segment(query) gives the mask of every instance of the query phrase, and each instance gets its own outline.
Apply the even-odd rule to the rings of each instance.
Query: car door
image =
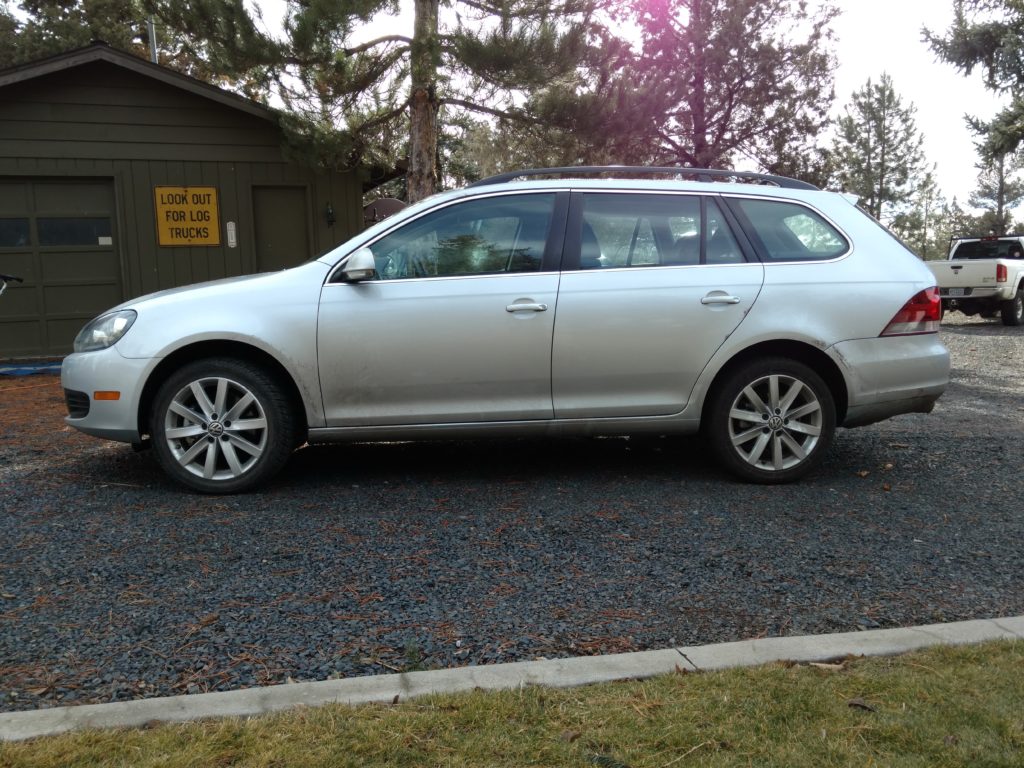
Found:
[[[638,192],[596,192],[573,193],[567,232],[565,267],[561,283],[553,348],[552,392],[556,419],[674,415],[685,407],[698,376],[717,349],[738,326],[755,301],[763,283],[764,270],[737,226],[730,226],[731,215],[711,196]]]
[[[568,193],[542,192],[488,195],[454,202],[401,224],[370,245],[377,267],[377,278],[357,283],[327,282],[322,291],[317,334],[320,378],[328,427],[381,425],[459,423],[551,419],[553,414],[551,398],[551,348],[559,277],[558,268],[564,232]]]

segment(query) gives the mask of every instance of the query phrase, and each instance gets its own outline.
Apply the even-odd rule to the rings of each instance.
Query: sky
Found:
[[[929,163],[935,163],[938,186],[947,199],[957,198],[963,206],[976,185],[978,173],[974,138],[962,119],[966,112],[987,120],[998,111],[1002,101],[984,88],[977,72],[969,79],[947,64],[939,62],[921,37],[924,25],[934,32],[944,32],[951,24],[953,0],[831,0],[842,12],[833,24],[838,65],[835,82],[835,115],[839,116],[854,92],[863,86],[869,77],[876,81],[884,71],[892,77],[895,90],[905,105],[912,104],[917,108],[916,124],[925,141],[925,152]],[[401,18],[357,37],[369,39],[376,34],[402,33],[411,34],[412,22],[411,3],[404,0]],[[267,22],[284,10],[282,0],[251,0],[263,8]]]
[[[939,187],[948,200],[956,197],[965,206],[966,199],[977,183],[975,140],[962,118],[966,112],[987,120],[999,110],[1003,101],[985,89],[977,72],[968,79],[947,63],[938,62],[926,43],[921,41],[921,28],[925,26],[933,32],[945,32],[952,20],[952,0],[834,0],[843,13],[833,24],[837,39],[836,50],[839,66],[836,76],[836,103],[839,113],[855,91],[862,87],[869,77],[876,81],[883,71],[893,79],[894,88],[904,104],[913,103],[917,109],[916,124],[925,141],[925,152],[929,162],[937,164],[936,175]]]

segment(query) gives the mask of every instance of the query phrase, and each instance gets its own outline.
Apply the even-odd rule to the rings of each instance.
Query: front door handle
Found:
[[[524,311],[542,312],[548,310],[548,305],[543,303],[514,303],[506,306],[506,311],[511,313]]]
[[[741,302],[740,298],[735,296],[729,295],[723,292],[712,292],[703,297],[700,301],[702,305],[718,305],[722,304],[731,305],[737,304]]]

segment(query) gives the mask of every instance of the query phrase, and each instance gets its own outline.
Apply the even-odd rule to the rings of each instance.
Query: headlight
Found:
[[[120,310],[96,318],[87,324],[79,333],[74,342],[74,352],[81,352],[95,351],[108,348],[117,342],[129,329],[137,317],[137,313],[133,310]]]

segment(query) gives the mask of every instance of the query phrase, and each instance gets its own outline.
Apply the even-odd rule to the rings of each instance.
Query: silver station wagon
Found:
[[[721,464],[743,480],[772,483],[796,480],[821,464],[837,427],[860,427],[901,413],[929,412],[949,381],[949,354],[937,338],[940,305],[933,275],[910,251],[846,197],[782,177],[694,169],[577,168],[532,170],[505,174],[429,198],[376,225],[331,252],[296,268],[164,291],[124,303],[84,327],[62,369],[70,425],[92,436],[151,446],[168,475],[192,489],[214,493],[243,492],[269,480],[304,442],[691,433],[702,431]]]

